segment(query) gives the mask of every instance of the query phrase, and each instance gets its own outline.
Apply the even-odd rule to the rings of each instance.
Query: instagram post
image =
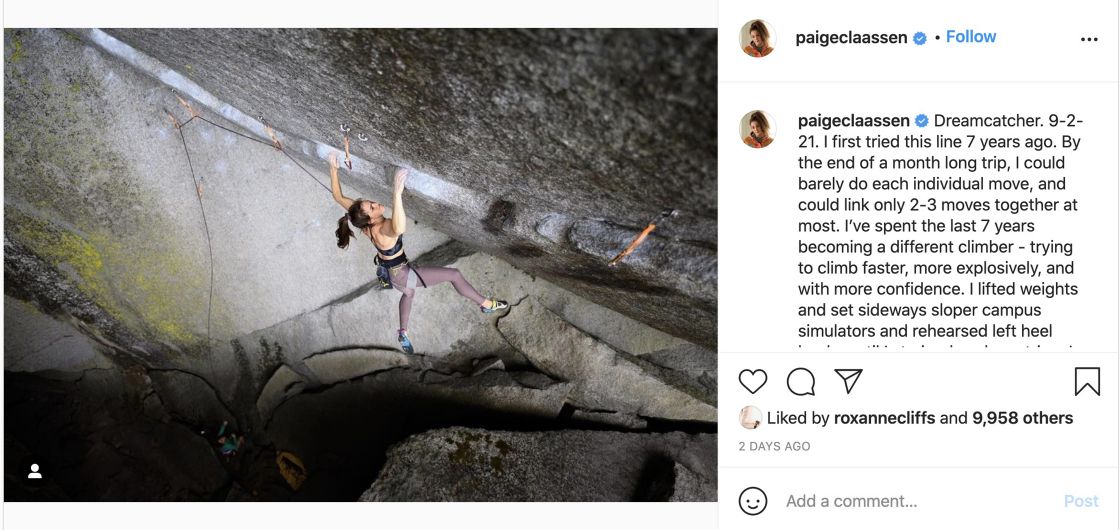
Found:
[[[1120,9],[1115,2],[825,2],[638,1],[529,4],[506,1],[396,3],[93,3],[6,1],[3,40],[4,232],[3,523],[6,528],[55,528],[110,521],[121,528],[196,528],[203,525],[465,528],[930,529],[996,526],[1028,530],[1120,529]]]

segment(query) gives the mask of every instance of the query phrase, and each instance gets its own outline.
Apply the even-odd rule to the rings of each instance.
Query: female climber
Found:
[[[410,354],[414,352],[413,346],[408,336],[408,322],[416,287],[430,287],[446,282],[451,282],[457,292],[477,304],[483,313],[489,314],[509,308],[509,304],[505,301],[484,297],[468,283],[459,270],[453,268],[427,266],[417,267],[410,265],[403,249],[403,238],[407,225],[402,197],[408,173],[408,169],[398,168],[393,179],[393,217],[385,218],[385,206],[374,201],[359,199],[350,199],[342,195],[338,174],[338,157],[333,152],[329,157],[329,161],[333,198],[348,212],[339,219],[336,233],[339,248],[347,248],[350,238],[355,236],[347,224],[348,222],[359,229],[372,242],[378,253],[377,259],[378,265],[386,268],[393,287],[402,293],[399,303],[399,322],[398,339],[403,351]]]

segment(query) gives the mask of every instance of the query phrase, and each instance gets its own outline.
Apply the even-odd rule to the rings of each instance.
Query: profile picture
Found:
[[[740,46],[744,52],[751,56],[760,58],[769,55],[773,50],[771,38],[772,33],[768,24],[760,19],[756,19],[748,22],[741,28],[740,35]]]
[[[740,136],[745,144],[753,148],[765,148],[773,142],[773,136],[772,121],[766,112],[758,110],[749,112],[743,116],[740,125]]]
[[[754,406],[747,406],[740,410],[739,421],[743,428],[750,430],[752,430],[760,426],[762,422],[762,411],[758,408]]]

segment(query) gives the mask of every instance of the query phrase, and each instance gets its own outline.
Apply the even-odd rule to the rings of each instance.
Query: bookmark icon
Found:
[[[1075,396],[1077,396],[1087,389],[1098,396],[1100,396],[1101,385],[1100,382],[1100,367],[1075,367]]]

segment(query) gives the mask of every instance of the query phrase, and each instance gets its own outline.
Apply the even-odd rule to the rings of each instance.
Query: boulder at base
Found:
[[[392,448],[377,480],[360,498],[364,501],[491,501],[510,502],[533,501],[716,501],[716,434],[654,433],[628,433],[572,430],[536,432],[493,431],[455,427],[430,431],[409,438]]]

